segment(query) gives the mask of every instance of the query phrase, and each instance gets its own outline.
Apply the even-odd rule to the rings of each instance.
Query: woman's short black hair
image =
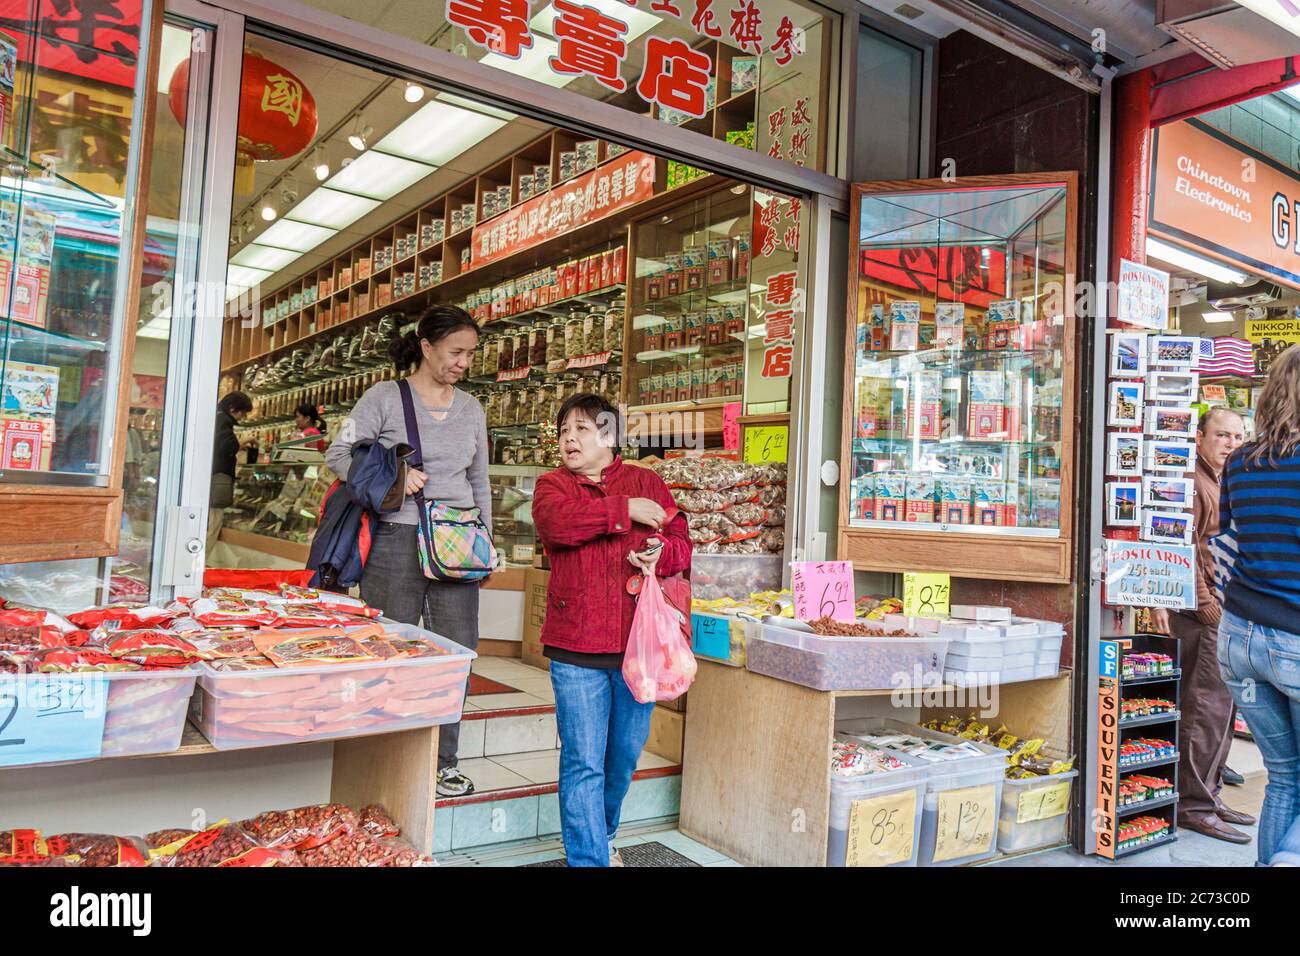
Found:
[[[623,423],[619,409],[604,396],[597,393],[577,393],[566,400],[559,409],[556,420],[557,434],[561,429],[569,414],[576,411],[594,422],[604,437],[610,437],[609,445],[616,449],[622,445]]]
[[[251,411],[253,406],[252,402],[248,395],[241,391],[236,390],[229,393],[218,402],[218,409],[229,414],[237,412],[247,413]]]
[[[398,326],[388,347],[389,354],[398,373],[419,366],[422,356],[421,341],[426,340],[432,345],[448,335],[461,329],[470,329],[478,333],[480,328],[473,318],[463,308],[447,305],[434,305],[421,314],[414,329],[403,335]]]
[[[303,403],[295,408],[295,415],[301,415],[310,419],[315,427],[323,432],[325,429],[325,421],[321,416],[317,407],[309,403]]]

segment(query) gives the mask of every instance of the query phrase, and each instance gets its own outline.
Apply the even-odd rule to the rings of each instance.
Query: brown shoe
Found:
[[[1219,819],[1227,823],[1239,826],[1255,826],[1258,822],[1257,818],[1249,814],[1229,808],[1225,806],[1219,806],[1215,812]]]
[[[1252,842],[1252,837],[1221,821],[1213,813],[1200,817],[1194,818],[1180,824],[1183,828],[1197,832],[1212,838],[1236,844],[1248,844]]]

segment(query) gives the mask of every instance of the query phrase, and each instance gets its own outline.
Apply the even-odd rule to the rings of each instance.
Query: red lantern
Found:
[[[236,188],[242,195],[252,191],[252,162],[290,159],[305,150],[316,136],[318,124],[315,99],[303,82],[288,70],[254,53],[246,52],[243,58],[237,149]],[[189,59],[178,64],[169,85],[168,99],[170,110],[183,126],[187,112]]]

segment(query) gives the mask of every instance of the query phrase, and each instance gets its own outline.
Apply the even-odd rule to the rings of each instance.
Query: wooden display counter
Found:
[[[690,689],[690,720],[686,727],[679,829],[686,835],[748,866],[823,866],[826,861],[830,804],[829,766],[836,719],[887,715],[911,722],[980,709],[976,706],[927,708],[918,691],[821,691],[701,659],[698,674]],[[982,689],[986,700],[990,694],[997,713],[986,720],[1006,724],[1010,731],[1044,737],[1061,745],[1070,741],[1070,673],[1064,672],[1052,678]],[[955,691],[947,686],[925,690],[925,696]]]

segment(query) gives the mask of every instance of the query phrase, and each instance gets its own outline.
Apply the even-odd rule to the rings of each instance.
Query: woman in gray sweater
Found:
[[[418,509],[412,495],[422,489],[425,497],[459,508],[477,507],[490,532],[492,507],[488,477],[490,450],[484,410],[475,397],[454,387],[467,370],[479,337],[477,324],[462,308],[435,305],[421,316],[414,331],[396,334],[388,349],[398,373],[409,371],[424,468],[408,472],[406,491],[408,497],[400,511],[384,516],[375,536],[361,582],[361,598],[395,621],[422,626],[474,650],[478,644],[479,583],[445,582],[424,577],[418,557]],[[398,382],[386,381],[375,384],[361,397],[326,453],[326,463],[336,475],[346,479],[355,443],[378,441],[389,448],[408,439]],[[457,769],[459,723],[443,726],[440,733],[437,790],[442,796],[460,796],[473,792],[473,783]]]

